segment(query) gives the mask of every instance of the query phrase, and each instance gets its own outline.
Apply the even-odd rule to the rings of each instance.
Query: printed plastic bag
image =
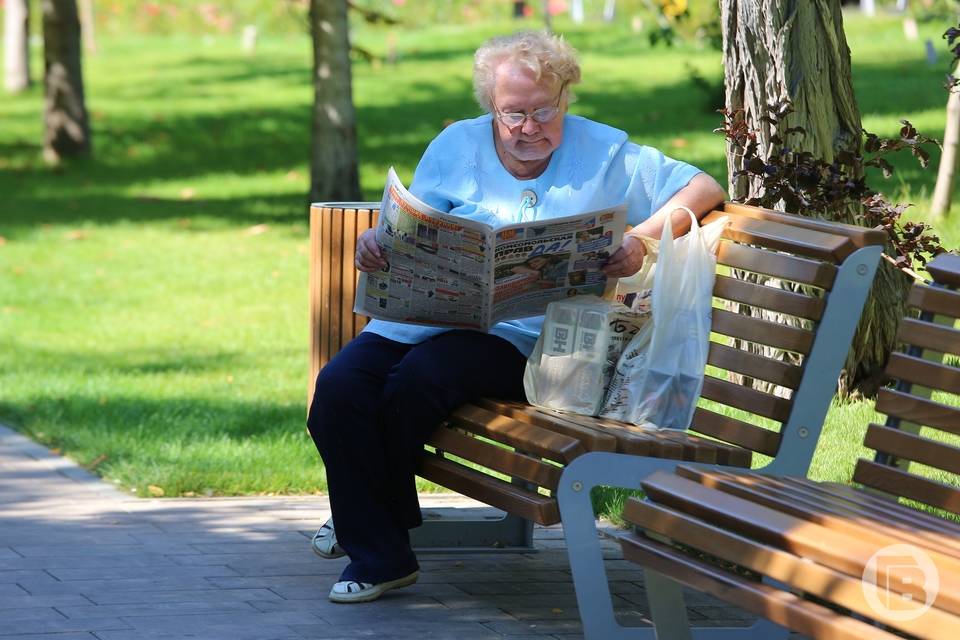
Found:
[[[639,313],[650,314],[650,301],[654,279],[655,269],[659,251],[659,241],[642,235],[640,238],[645,248],[645,257],[641,268],[636,274],[618,280],[614,294],[616,301],[623,304],[632,311]]]
[[[524,385],[528,401],[532,404],[546,408],[596,416],[602,407],[606,389],[621,353],[630,340],[649,322],[650,311],[632,312],[622,304],[592,296],[576,296],[548,304],[542,330],[533,352],[528,359],[524,377]]]
[[[652,294],[652,320],[629,343],[621,356],[607,391],[601,416],[635,423],[682,430],[689,427],[702,386],[709,344],[713,287],[716,267],[716,252],[720,236],[729,221],[724,217],[701,228],[691,212],[691,231],[683,237],[673,239],[671,225],[665,225],[660,243]]]

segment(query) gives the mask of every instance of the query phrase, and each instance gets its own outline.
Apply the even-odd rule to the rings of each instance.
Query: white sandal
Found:
[[[329,595],[329,600],[336,603],[359,603],[372,601],[378,599],[386,591],[411,585],[418,581],[419,569],[410,574],[398,579],[377,584],[352,581],[341,581],[334,584]]]
[[[316,554],[326,559],[337,559],[347,554],[338,543],[332,517],[317,531],[311,542],[311,547]]]

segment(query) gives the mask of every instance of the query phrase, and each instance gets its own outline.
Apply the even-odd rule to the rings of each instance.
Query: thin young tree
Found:
[[[862,157],[863,144],[861,118],[852,87],[850,52],[844,34],[840,0],[721,0],[727,110],[740,113],[749,128],[757,132],[759,148],[772,157],[788,128],[801,127],[805,134],[789,142],[829,163],[843,153],[846,157]],[[854,391],[873,396],[882,381],[882,370],[895,341],[896,328],[903,312],[907,278],[884,261],[877,273],[873,293],[868,301],[838,388],[842,396]],[[741,200],[762,195],[763,180],[737,174],[744,169],[743,159],[728,146],[729,196]],[[809,215],[824,215],[853,224],[861,212],[859,202],[850,201],[828,212],[797,212]],[[767,116],[770,106],[790,102],[794,108],[776,131]]]
[[[10,93],[19,93],[31,86],[31,79],[29,63],[29,16],[30,10],[28,0],[7,0],[4,4],[4,87]]]
[[[42,0],[45,72],[44,77],[45,106],[44,113],[44,157],[48,162],[59,163],[63,158],[86,156],[91,153],[91,134],[85,100],[82,68],[81,29],[75,0]]]
[[[352,81],[348,27],[348,0],[310,0],[310,20],[314,57],[313,73],[314,95],[312,138],[310,201],[333,200],[360,200],[361,194],[359,182],[355,108],[352,97]]]
[[[960,146],[960,81],[957,77],[960,62],[960,26],[949,28],[942,36],[947,39],[953,56],[951,73],[947,77],[946,87],[949,94],[947,103],[945,128],[937,179],[931,204],[931,214],[936,218],[946,217],[950,210],[957,166],[958,150]]]

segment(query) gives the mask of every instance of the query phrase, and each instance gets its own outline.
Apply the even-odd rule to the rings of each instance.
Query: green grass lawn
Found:
[[[310,493],[325,490],[322,465],[304,429],[307,364],[307,193],[311,102],[310,43],[306,35],[265,35],[255,57],[241,55],[237,37],[103,37],[100,54],[86,59],[87,98],[94,130],[94,159],[53,170],[40,161],[42,89],[0,101],[0,419],[138,495],[220,495]],[[593,26],[564,30],[583,55],[584,77],[573,111],[626,129],[634,139],[701,166],[725,183],[724,143],[712,130],[720,120],[689,80],[686,64],[719,82],[719,53],[687,46],[654,49],[626,28]],[[393,164],[408,182],[421,151],[447,120],[477,115],[470,88],[471,53],[485,37],[514,27],[506,23],[468,27],[449,26],[397,32],[397,65],[356,64],[354,91],[358,110],[362,184],[367,198],[378,199],[386,169]],[[892,136],[904,116],[929,135],[942,136],[944,66],[928,66],[921,43],[906,43],[898,21],[848,22],[857,91],[867,130]],[[835,407],[814,466],[815,478],[846,479],[871,403]],[[915,205],[916,218],[924,216],[936,169],[921,172],[908,161],[882,189]],[[359,24],[354,38],[367,49],[383,53],[387,34]],[[959,215],[939,229],[948,247],[959,246]],[[921,30],[936,42],[946,25],[927,24]]]

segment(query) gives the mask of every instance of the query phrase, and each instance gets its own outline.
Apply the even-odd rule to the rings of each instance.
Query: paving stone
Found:
[[[137,579],[189,578],[194,577],[198,578],[231,576],[238,575],[234,570],[224,566],[215,565],[213,566],[183,567],[179,566],[171,567],[108,567],[68,569],[62,568],[51,569],[47,572],[59,581],[72,581],[101,580],[106,579],[114,580]],[[0,572],[1,579],[4,572]]]
[[[80,595],[29,595],[22,591],[17,595],[0,595],[0,619],[6,614],[6,610],[13,609],[22,609],[38,607],[52,607],[90,604],[91,601]]]
[[[4,640],[99,640],[98,637],[91,632],[75,632],[71,633],[42,633],[38,634],[30,633],[25,635],[21,634],[9,635],[0,636]]]
[[[401,621],[369,623],[359,618],[355,624],[340,622],[335,626],[307,625],[293,625],[292,628],[304,637],[319,640],[336,640],[352,638],[420,638],[432,640],[500,640],[502,636],[493,630],[480,623],[423,622],[407,623]]]
[[[85,601],[103,605],[157,603],[210,602],[262,602],[272,600],[283,601],[283,598],[274,592],[267,589],[193,589],[187,590],[153,591],[115,591],[96,593],[84,593]]]
[[[328,592],[348,560],[323,561],[310,552],[308,540],[329,515],[328,502],[320,497],[137,500],[100,481],[80,468],[0,426],[0,640],[57,640],[267,640],[377,638],[396,640],[523,640],[582,637],[561,526],[533,530],[538,553],[420,553],[421,580],[416,584],[359,607],[329,603]],[[616,541],[601,537],[602,549],[619,618],[631,625],[648,625],[641,570],[625,560]],[[708,597],[690,591],[690,618],[712,624],[747,624],[738,613]],[[423,495],[422,504],[430,510],[449,504],[476,508],[478,504],[459,496]]]
[[[182,640],[186,639],[207,640],[303,640],[303,636],[283,625],[268,626],[264,625],[253,628],[239,629],[235,627],[228,627],[220,628],[206,627],[196,633],[189,631],[164,631],[144,629],[109,631],[97,631],[96,636],[97,640]]]
[[[308,612],[289,612],[263,613],[251,609],[252,613],[240,612],[229,614],[204,614],[147,616],[124,618],[132,628],[168,632],[186,632],[200,634],[205,634],[207,630],[216,631],[223,631],[231,629],[242,630],[257,628],[261,626],[276,628],[298,624],[315,624],[323,622],[321,618]]]
[[[45,557],[18,557],[14,559],[0,559],[0,572],[10,570],[72,568],[142,567],[173,566],[177,564],[164,555],[143,553],[134,555],[102,555],[73,557],[67,556]]]
[[[9,635],[20,635],[26,632],[40,634],[64,633],[69,632],[94,632],[102,630],[121,629],[132,629],[131,625],[119,618],[84,618],[68,619],[62,617],[58,620],[9,621],[0,619],[0,638]]]

